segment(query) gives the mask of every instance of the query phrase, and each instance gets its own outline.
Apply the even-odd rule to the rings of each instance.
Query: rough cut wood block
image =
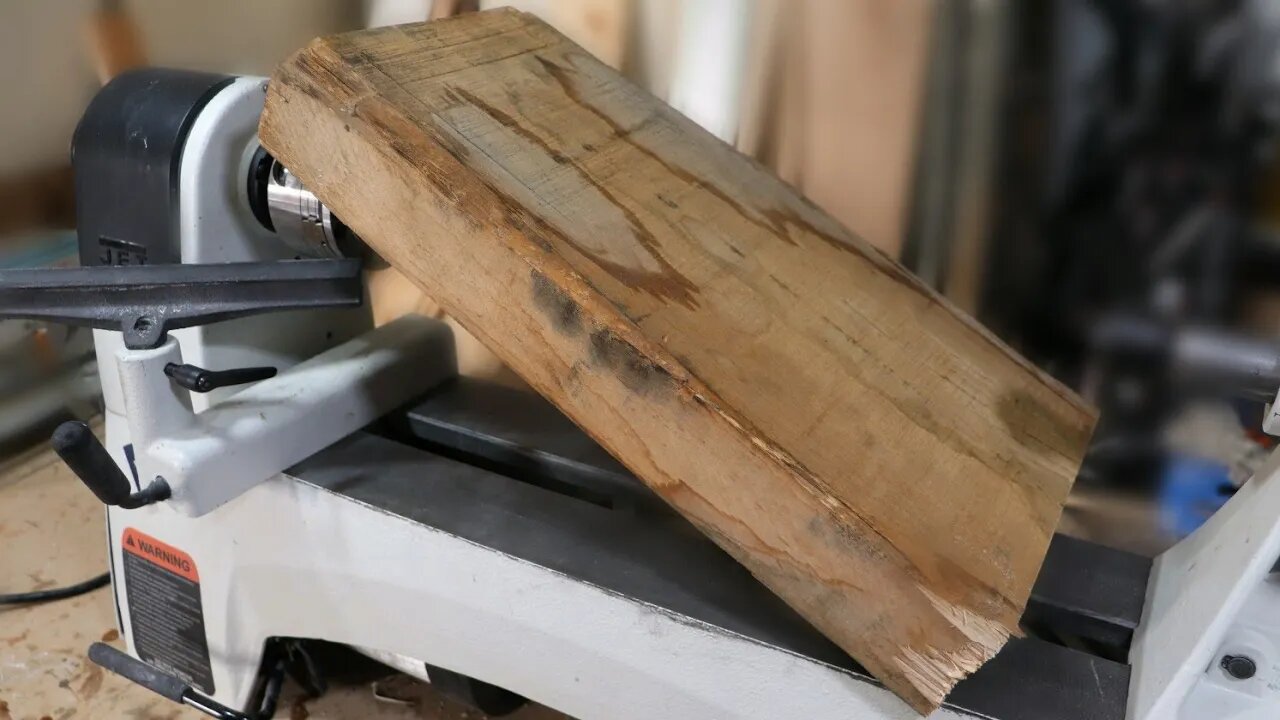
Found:
[[[890,260],[807,202],[786,184],[636,87],[533,16],[496,10],[427,24],[367,30],[318,40],[282,64],[271,82],[260,134],[264,143],[377,251],[770,588],[918,710],[927,711],[999,649],[1016,626],[1092,430],[1095,415],[1073,393],[1044,376]]]

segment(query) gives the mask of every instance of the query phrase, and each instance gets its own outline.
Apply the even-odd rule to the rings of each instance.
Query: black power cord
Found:
[[[35,591],[0,595],[0,605],[30,604],[65,599],[81,595],[106,586],[111,582],[110,573],[104,573],[86,581],[68,586]]]

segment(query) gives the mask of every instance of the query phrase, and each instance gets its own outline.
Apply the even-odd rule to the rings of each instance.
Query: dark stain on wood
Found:
[[[1023,465],[1013,458],[1004,456],[986,447],[972,445],[963,438],[954,427],[936,417],[928,399],[912,387],[896,392],[893,385],[875,381],[866,374],[861,367],[845,365],[850,371],[850,377],[897,409],[901,414],[959,456],[965,457],[983,466],[996,476],[1008,478],[1025,476],[1020,470]],[[829,328],[840,336],[840,341],[857,348],[862,348],[857,339],[842,326],[824,315],[819,318]],[[880,371],[888,375],[893,375],[893,371],[880,364]],[[1025,489],[1023,485],[1015,484],[1016,487]],[[1037,452],[1043,452],[1043,444]]]
[[[1050,453],[1056,456],[1071,455],[1078,448],[1084,447],[1092,432],[1092,423],[1081,424],[1078,418],[1069,418],[1061,416],[1048,406],[1023,389],[1003,394],[997,401],[997,415],[1011,437],[1022,446],[1036,455]]]
[[[662,270],[656,273],[627,266],[603,258],[575,241],[566,233],[557,233],[561,240],[599,267],[630,286],[663,299],[671,299],[691,309],[696,307],[696,286],[671,265],[661,253],[657,240],[632,209],[628,207],[607,187],[595,179],[578,163],[554,148],[545,140],[525,127],[517,120],[464,88],[446,86],[445,93],[454,103],[469,105],[479,110],[511,132],[539,149],[559,165],[573,172],[585,184],[595,189],[602,198],[619,211],[637,242]]]
[[[531,271],[533,304],[547,316],[556,330],[567,336],[577,336],[583,332],[583,320],[580,306],[561,288],[536,269]]]
[[[846,526],[842,517],[835,521],[828,513],[816,513],[806,524],[806,529],[812,536],[841,551],[851,551],[862,557],[878,562],[892,562],[902,567],[911,568],[910,564],[901,556],[897,547],[860,517],[851,513],[845,513],[853,516],[857,526],[861,526],[867,531],[859,532],[859,528]],[[842,585],[851,586],[849,580],[828,579]],[[864,592],[866,588],[856,588]]]
[[[460,204],[462,196],[456,184],[446,173],[440,172],[431,159],[422,152],[419,145],[405,140],[389,132],[386,138],[386,146],[394,153],[413,167],[421,171],[425,177],[442,197],[451,204],[456,206]],[[478,227],[472,220],[467,222]]]
[[[629,390],[647,396],[674,391],[679,382],[668,370],[652,360],[631,344],[608,328],[593,331],[590,336],[590,357],[593,364],[612,371]]]
[[[348,80],[345,73],[336,72],[334,67],[342,67],[344,61],[338,57],[337,51],[324,40],[312,41],[304,52],[296,53],[293,60],[297,67],[292,67],[293,63],[282,64],[280,79],[287,85],[298,89],[308,96],[324,104],[328,103],[337,94],[332,91],[339,88],[342,97],[353,99],[359,97],[358,88]]]
[[[852,242],[821,230],[790,208],[771,208],[758,211],[771,223],[775,231],[780,233],[785,237],[789,237],[788,226],[794,226],[816,237],[839,250],[861,254],[858,249]]]
[[[100,637],[103,642],[112,642],[116,640],[121,636],[117,629],[112,628],[108,630]]]
[[[383,135],[387,149],[420,172],[422,176],[436,191],[441,198],[456,206],[462,203],[463,197],[450,176],[429,159],[422,155],[417,147],[398,138],[390,131]],[[481,231],[483,227],[477,218],[466,212],[456,213],[471,230]]]
[[[495,189],[495,193],[499,195],[504,203],[504,218],[509,225],[533,242],[544,251],[550,253],[555,253],[555,246],[549,238],[558,234],[554,229],[549,227],[541,218],[531,214]]]
[[[10,711],[8,701],[0,700],[0,720],[13,720]]]

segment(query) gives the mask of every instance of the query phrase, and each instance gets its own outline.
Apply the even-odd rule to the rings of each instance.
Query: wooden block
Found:
[[[265,144],[379,253],[757,577],[919,711],[935,708],[956,682],[989,659],[1015,630],[1096,418],[1072,392],[1047,378],[881,253],[836,223],[771,174],[629,82],[542,22],[516,11],[491,11],[437,22],[364,31],[317,40],[284,63],[271,81],[259,135]]]

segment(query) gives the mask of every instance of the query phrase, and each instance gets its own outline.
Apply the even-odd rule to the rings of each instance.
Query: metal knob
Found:
[[[1220,666],[1229,676],[1237,680],[1246,680],[1252,678],[1256,673],[1257,669],[1255,661],[1247,656],[1239,655],[1228,655],[1223,657]]]

